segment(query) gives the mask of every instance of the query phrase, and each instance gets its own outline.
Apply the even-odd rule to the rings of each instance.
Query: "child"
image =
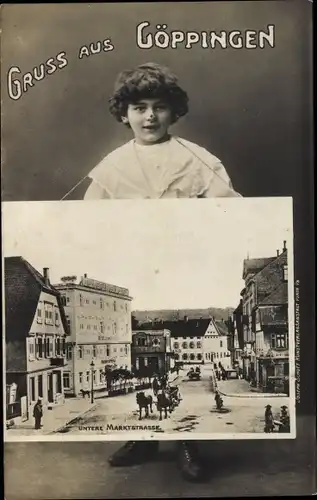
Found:
[[[232,187],[230,180],[220,160],[196,144],[169,134],[169,127],[188,112],[188,98],[186,92],[180,88],[176,77],[166,68],[154,63],[146,63],[134,69],[125,71],[120,74],[115,85],[114,95],[110,100],[110,112],[120,122],[132,129],[134,138],[105,157],[88,175],[92,181],[84,197],[85,200],[108,199],[143,199],[231,197],[240,196]],[[159,441],[134,442],[130,440],[114,454],[109,460],[113,467],[141,463],[157,456]],[[184,477],[193,481],[203,479],[206,471],[202,463],[197,446],[193,441],[180,441],[178,445],[178,461]]]
[[[240,195],[234,191],[227,173],[220,160],[201,147],[189,141],[169,134],[169,127],[188,112],[188,98],[186,92],[179,87],[177,77],[166,68],[154,63],[145,63],[131,70],[122,71],[116,82],[114,94],[110,100],[110,112],[120,122],[132,129],[134,138],[105,157],[87,176],[92,180],[83,199],[138,199],[234,197]]]

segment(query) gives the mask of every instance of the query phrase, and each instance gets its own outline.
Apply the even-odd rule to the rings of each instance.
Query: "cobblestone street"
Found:
[[[63,429],[61,433],[81,434],[85,433],[101,435],[113,432],[125,433],[134,432],[133,427],[139,425],[152,427],[148,430],[141,430],[142,438],[147,432],[149,436],[155,433],[174,434],[177,439],[180,433],[201,434],[211,435],[216,434],[247,433],[263,433],[265,405],[271,404],[274,417],[278,417],[281,405],[285,403],[289,408],[290,402],[289,397],[252,393],[247,382],[243,380],[230,380],[219,382],[218,387],[223,394],[235,394],[229,396],[223,395],[224,407],[225,412],[219,413],[216,409],[210,379],[211,370],[205,369],[202,373],[202,380],[190,382],[183,371],[180,376],[174,384],[179,386],[182,399],[179,406],[165,419],[159,420],[159,414],[154,403],[153,412],[146,418],[143,413],[142,421],[139,420],[139,415],[136,403],[136,393],[98,400],[96,407],[85,416]],[[131,426],[131,429],[125,428],[120,430],[120,426]],[[113,427],[109,428],[110,423]]]

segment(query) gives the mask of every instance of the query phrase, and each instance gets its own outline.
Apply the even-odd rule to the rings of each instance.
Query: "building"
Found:
[[[63,298],[66,315],[71,335],[67,339],[67,349],[68,369],[64,374],[64,380],[65,394],[72,395],[79,395],[81,390],[90,390],[93,383],[94,390],[106,389],[105,369],[124,368],[131,370],[131,345],[132,339],[130,297],[128,289],[91,279],[86,274],[77,282],[77,276],[65,277],[61,278],[62,283],[56,286]]]
[[[242,317],[244,350],[243,351],[243,368],[245,377],[251,380],[253,384],[267,392],[288,392],[289,384],[288,317],[288,267],[286,241],[281,252],[277,251],[277,256],[266,259],[248,259],[244,261],[243,277],[245,281],[245,287],[242,291]]]
[[[233,312],[232,317],[230,324],[230,334],[231,340],[229,349],[231,354],[231,363],[233,368],[237,368],[239,371],[239,373],[243,373],[243,362],[242,357],[244,345],[243,334],[243,322],[242,324],[243,309],[242,298],[239,304]]]
[[[4,258],[5,278],[4,288],[5,292],[5,342],[6,348],[5,361],[7,392],[8,396],[7,405],[7,418],[20,416],[24,419],[28,418],[32,407],[38,398],[42,398],[43,405],[61,404],[64,400],[63,375],[66,363],[65,348],[65,341],[68,330],[66,318],[60,294],[50,283],[48,267],[43,269],[43,276],[26,260],[19,256]]]
[[[219,362],[226,369],[230,369],[232,365],[228,343],[229,335],[228,328],[224,322],[216,320],[212,318],[202,339],[202,351],[203,359],[205,364],[215,364],[219,365]]]
[[[161,329],[159,330],[139,330],[133,331],[132,338],[131,352],[132,356],[132,365],[134,373],[143,376],[156,374],[161,375],[168,373],[175,365],[171,344],[171,332],[166,329]]]
[[[199,319],[189,319],[185,316],[183,320],[164,322],[165,327],[171,331],[172,343],[172,349],[175,353],[175,359],[176,363],[191,364],[201,364],[204,362],[203,349],[203,338],[207,330],[210,320],[205,318]]]

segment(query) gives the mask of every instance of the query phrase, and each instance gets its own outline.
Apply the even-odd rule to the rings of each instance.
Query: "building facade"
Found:
[[[223,321],[217,321],[213,318],[212,318],[203,337],[202,344],[202,351],[203,359],[205,364],[215,364],[219,365],[219,362],[226,369],[230,369],[232,365],[228,343],[229,335],[228,329]]]
[[[289,392],[288,307],[288,267],[286,241],[284,245],[282,252],[277,251],[277,256],[266,259],[253,259],[244,261],[244,271],[245,287],[242,291],[242,315],[241,320],[243,327],[243,369],[245,377],[258,387],[267,392]]]
[[[154,374],[163,375],[169,372],[173,368],[175,363],[174,360],[171,339],[171,332],[165,328],[161,330],[137,330],[133,331],[132,338],[131,352],[132,356],[132,369],[135,374],[153,376]]]
[[[105,375],[105,369],[124,368],[131,370],[131,345],[132,339],[130,297],[128,289],[95,280],[84,275],[77,283],[77,277],[64,277],[61,284],[55,285],[62,295],[67,321],[69,326],[70,334],[67,340],[67,350],[68,368],[64,373],[64,382],[65,394],[72,395],[78,395],[83,390],[90,390],[93,384],[94,390],[106,389],[107,385]]]
[[[66,368],[66,347],[65,342],[68,331],[66,317],[59,292],[49,282],[49,268],[44,268],[42,275],[22,257],[7,257],[5,261],[5,334],[6,351],[5,358],[7,387],[15,386],[15,397],[11,396],[7,408],[7,418],[18,416],[19,412],[26,420],[37,399],[41,398],[44,406],[64,403],[64,394],[63,375]]]

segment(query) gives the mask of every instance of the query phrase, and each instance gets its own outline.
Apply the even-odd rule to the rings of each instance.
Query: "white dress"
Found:
[[[134,139],[113,151],[104,158],[88,175],[92,182],[85,195],[84,199],[151,199],[174,198],[187,198],[236,197],[241,195],[234,191],[228,175],[220,160],[205,149],[187,140],[172,135],[169,141],[157,144],[144,146],[137,144]]]

